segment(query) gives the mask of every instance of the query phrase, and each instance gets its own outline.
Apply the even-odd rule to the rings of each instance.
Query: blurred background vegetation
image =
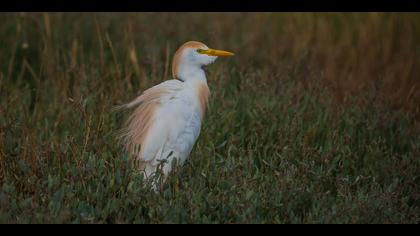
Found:
[[[419,223],[420,190],[419,186],[420,160],[420,14],[416,13],[1,13],[0,18],[0,185],[0,222],[121,222],[154,223],[164,222],[259,223],[373,222],[386,223]],[[183,43],[190,40],[202,41],[210,47],[236,52],[235,57],[219,60],[208,68],[208,80],[212,94],[209,113],[189,162],[171,177],[167,187],[157,196],[142,188],[138,174],[115,140],[115,134],[127,114],[111,113],[112,107],[129,101],[145,89],[171,77],[171,61],[173,53]]]

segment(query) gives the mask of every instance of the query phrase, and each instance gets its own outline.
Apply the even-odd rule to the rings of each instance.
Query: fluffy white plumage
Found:
[[[122,107],[129,108],[137,107],[126,123],[122,136],[127,150],[141,162],[141,169],[147,178],[152,176],[160,165],[165,177],[170,173],[172,166],[172,161],[176,158],[179,165],[183,164],[189,155],[200,133],[201,125],[206,109],[209,92],[206,76],[202,66],[215,62],[217,56],[230,56],[234,54],[224,51],[209,49],[206,45],[195,41],[190,41],[181,46],[175,54],[173,61],[172,71],[174,79],[165,81],[145,91],[138,97]]]

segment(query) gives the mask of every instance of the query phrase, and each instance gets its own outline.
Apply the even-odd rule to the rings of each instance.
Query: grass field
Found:
[[[0,18],[0,177],[0,223],[419,223],[420,216],[420,14],[409,13],[137,13],[1,13]],[[220,59],[208,68],[208,79],[211,92],[210,105],[200,136],[187,163],[174,172],[159,194],[143,188],[141,176],[116,141],[116,133],[128,114],[110,111],[114,106],[128,102],[145,89],[170,77],[171,57],[179,45],[190,40],[201,41],[212,47],[236,52],[234,57]]]

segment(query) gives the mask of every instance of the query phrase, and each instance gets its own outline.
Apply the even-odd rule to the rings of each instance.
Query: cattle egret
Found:
[[[126,122],[121,136],[126,149],[135,158],[140,161],[140,168],[146,178],[153,176],[159,168],[162,172],[165,179],[172,170],[172,161],[176,160],[177,165],[182,165],[188,157],[199,135],[205,113],[210,92],[207,83],[206,75],[202,67],[212,63],[220,56],[231,56],[235,54],[227,51],[211,49],[201,42],[190,41],[183,44],[175,53],[172,63],[172,73],[173,79],[165,81],[146,90],[139,96],[129,103],[122,106],[124,108],[136,108]]]

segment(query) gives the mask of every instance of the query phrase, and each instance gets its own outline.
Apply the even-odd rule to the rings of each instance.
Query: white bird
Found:
[[[160,168],[165,178],[172,171],[172,161],[176,159],[177,165],[182,165],[188,157],[199,135],[203,119],[205,114],[210,93],[207,83],[206,75],[202,67],[212,63],[220,56],[231,56],[235,54],[227,51],[210,49],[205,44],[195,41],[190,41],[183,44],[175,53],[172,64],[172,74],[174,79],[168,80],[148,89],[131,102],[121,107],[128,108],[137,107],[126,122],[122,135],[126,150],[140,162],[140,167],[146,178],[153,176]]]

